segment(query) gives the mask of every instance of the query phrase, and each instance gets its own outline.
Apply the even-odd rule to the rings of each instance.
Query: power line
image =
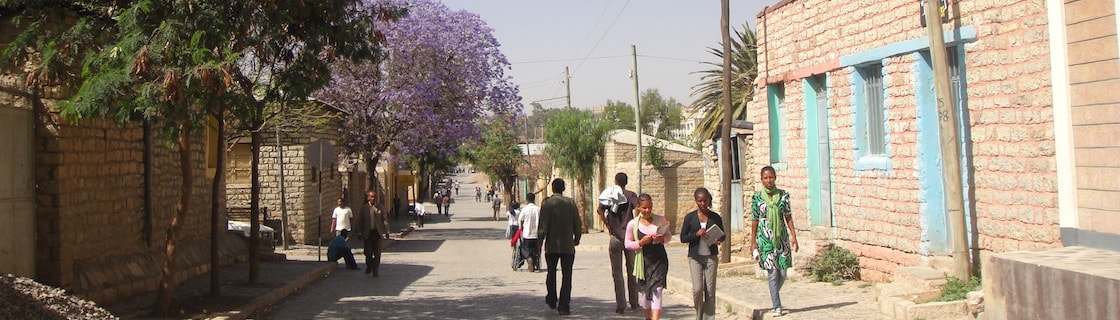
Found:
[[[671,60],[676,61],[686,62],[705,63],[705,61],[701,61],[688,59],[679,58],[665,57],[656,56],[644,55],[639,54],[638,57],[640,57],[656,59]]]
[[[606,1],[607,5],[603,9],[600,15],[596,21],[590,29],[585,37],[577,48],[573,53],[578,55],[579,53],[590,38],[595,30],[598,26],[607,12],[610,7],[610,3]]]
[[[559,62],[582,61],[585,60],[593,60],[604,59],[629,57],[629,55],[617,55],[613,56],[586,57],[581,59],[577,58],[569,59],[559,59],[539,60],[516,62],[512,62],[511,65],[524,64],[548,63]]]
[[[630,2],[630,0],[627,1],[620,10],[615,16],[612,21],[602,35],[596,42],[588,53],[584,60],[580,62],[574,70],[576,70],[572,73],[578,73],[580,68],[588,58],[595,50],[617,22],[620,17],[624,13]]]

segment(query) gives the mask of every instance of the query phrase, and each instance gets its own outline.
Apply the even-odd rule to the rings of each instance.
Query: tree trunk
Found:
[[[251,152],[252,156],[251,167],[250,220],[249,259],[249,272],[248,283],[253,284],[258,283],[259,279],[260,264],[259,257],[259,245],[260,241],[259,237],[260,227],[260,196],[261,188],[259,167],[260,161],[260,149],[262,142],[262,135],[259,130],[260,126],[254,126],[254,131],[251,132]]]
[[[224,233],[224,229],[221,223],[221,209],[224,208],[221,189],[225,182],[224,178],[225,170],[225,133],[224,110],[218,112],[216,119],[218,147],[217,148],[217,164],[212,184],[211,196],[210,237],[210,295],[213,297],[221,297],[219,270],[220,264],[220,236]]]
[[[176,272],[177,244],[181,237],[180,233],[185,222],[187,213],[190,209],[193,180],[191,141],[189,126],[185,124],[179,124],[178,149],[181,169],[182,181],[179,200],[176,206],[175,214],[167,231],[165,247],[165,261],[163,266],[157,299],[156,312],[157,316],[165,317],[170,314],[176,283],[175,278]]]
[[[588,214],[587,209],[587,200],[585,186],[587,183],[586,179],[577,179],[575,189],[574,187],[575,197],[579,210],[579,214],[581,222],[581,233],[587,233],[589,228],[589,222],[587,218]]]

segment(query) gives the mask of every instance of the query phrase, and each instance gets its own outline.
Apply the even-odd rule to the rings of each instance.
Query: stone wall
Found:
[[[642,166],[641,193],[649,193],[653,200],[653,209],[655,213],[665,215],[670,221],[672,230],[679,230],[679,223],[687,213],[695,209],[692,193],[695,189],[704,185],[704,164],[699,158],[699,152],[678,145],[679,148],[666,148],[664,155],[668,165],[663,167],[654,167],[647,164]],[[614,185],[614,177],[617,172],[625,172],[629,178],[628,190],[638,192],[636,158],[636,146],[632,143],[614,140],[610,140],[605,147],[603,161],[594,180],[593,186],[599,186],[593,193],[593,197],[597,197],[599,192],[605,187]],[[595,228],[602,229],[602,221],[596,221]],[[646,137],[645,144],[652,138]],[[661,142],[667,144],[667,140]]]
[[[321,196],[322,206],[320,211],[320,190],[317,179],[318,175],[304,153],[309,144],[320,139],[326,139],[335,145],[335,157],[341,150],[337,144],[338,134],[332,121],[329,125],[304,128],[296,132],[281,132],[281,148],[277,150],[275,131],[266,129],[260,152],[261,207],[268,207],[269,219],[281,220],[280,172],[278,162],[279,151],[283,152],[284,172],[284,193],[291,242],[303,244],[317,244],[316,238],[327,240],[333,238],[330,228],[331,217],[338,198],[343,197],[344,179],[345,173],[339,172],[339,161],[334,161],[323,168]],[[251,154],[247,139],[243,139],[230,155],[228,172],[228,205],[249,207],[250,202]],[[357,213],[365,197],[349,199],[351,208]]]
[[[841,57],[887,48],[893,50],[928,34],[919,24],[916,1],[890,0],[869,3],[814,0],[786,1],[760,12],[757,26],[760,74],[754,101],[767,102],[766,84],[785,84],[787,162],[779,173],[779,184],[790,191],[795,208],[808,208],[806,153],[807,134],[803,95],[803,78],[827,72],[833,192],[833,229],[828,233],[844,246],[860,254],[865,279],[888,279],[897,267],[924,264],[935,252],[923,254],[921,211],[924,199],[918,177],[923,164],[919,155],[929,149],[918,143],[918,106],[914,73],[919,59],[914,50],[882,58],[888,113],[887,123],[891,168],[887,170],[856,170],[853,118],[853,67],[841,67]],[[972,249],[999,252],[1059,245],[1057,218],[1053,128],[1049,82],[1049,63],[1045,6],[1039,1],[1004,2],[985,0],[950,1],[951,21],[945,25],[946,30],[975,30],[975,39],[963,45],[973,169],[972,199],[975,216],[970,219],[977,236]],[[757,151],[767,153],[770,147],[769,126],[766,104],[748,111],[748,120],[755,122]],[[799,228],[809,226],[807,209],[795,210]]]

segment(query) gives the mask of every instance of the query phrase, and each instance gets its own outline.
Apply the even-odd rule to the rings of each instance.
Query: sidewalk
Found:
[[[786,281],[781,291],[782,304],[787,313],[781,319],[823,320],[828,319],[890,319],[880,313],[877,299],[878,291],[872,283],[855,281],[836,286],[830,283],[814,282],[807,278],[793,278]],[[773,319],[768,286],[764,271],[759,270],[755,261],[740,257],[732,256],[732,262],[720,265],[721,274],[717,278],[717,308],[742,316],[746,319]],[[675,243],[667,248],[671,261],[669,281],[669,292],[687,299],[691,299],[691,284],[687,259],[687,245]],[[732,266],[736,270],[744,269],[749,271],[727,274],[723,270],[730,270]],[[760,277],[747,273],[757,269],[764,276]]]
[[[219,319],[238,320],[251,318],[253,314],[267,309],[306,286],[326,277],[336,270],[345,268],[344,264],[319,261],[319,247],[311,245],[290,245],[288,251],[277,246],[276,253],[286,255],[287,261],[261,261],[260,266],[258,284],[248,285],[249,264],[245,261],[219,268],[221,297],[215,298],[210,297],[209,272],[191,278],[176,286],[175,304],[181,306],[173,316],[166,318],[153,318],[150,314],[156,298],[155,292],[126,299],[105,308],[122,319]],[[403,218],[399,221],[392,221],[394,233],[391,234],[391,239],[383,242],[383,247],[388,248],[396,244],[397,240],[408,233],[408,220]],[[359,240],[359,245],[354,248],[355,257],[360,265],[364,264]],[[327,247],[321,247],[322,260],[326,260]]]

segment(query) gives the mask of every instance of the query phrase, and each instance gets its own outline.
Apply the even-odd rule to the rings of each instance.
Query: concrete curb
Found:
[[[717,280],[716,307],[718,312],[725,312],[729,311],[735,314],[749,317],[749,319],[763,319],[764,314],[770,310],[768,306],[752,305],[729,294],[721,293],[718,289],[718,282]],[[667,279],[669,289],[667,291],[682,298],[690,304],[692,300],[691,289],[692,287],[691,280],[685,280],[669,275]],[[787,314],[781,318],[786,319],[797,319],[796,315],[791,317]]]
[[[208,318],[215,320],[245,320],[254,313],[260,311],[273,305],[308,285],[328,276],[340,266],[334,263],[324,263],[324,265],[308,273],[280,288],[275,289],[266,294],[254,299],[245,305],[238,308],[237,310],[216,314]],[[397,243],[397,239],[390,239],[383,245],[383,249],[389,248]]]
[[[243,320],[248,318],[254,313],[270,306],[287,297],[305,286],[323,278],[327,276],[339,267],[337,264],[328,264],[322,266],[286,285],[280,288],[273,290],[267,294],[254,299],[247,304],[241,307],[236,310],[215,315],[208,319],[225,320]]]

